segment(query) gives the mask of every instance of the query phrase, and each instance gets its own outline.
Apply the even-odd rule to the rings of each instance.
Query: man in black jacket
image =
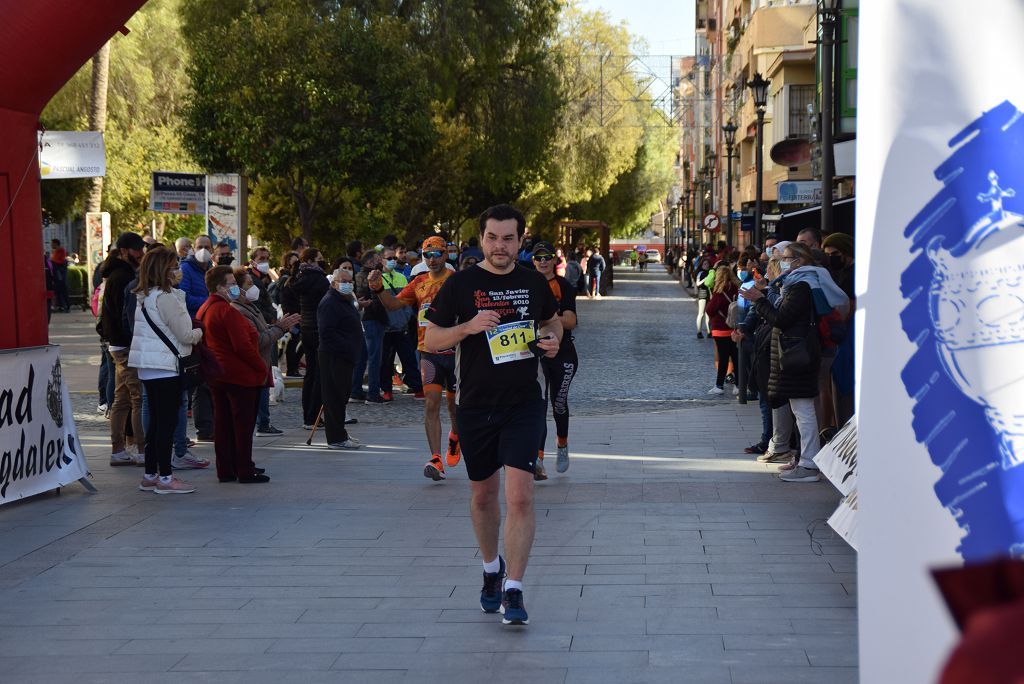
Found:
[[[302,253],[300,264],[287,283],[286,288],[299,299],[301,318],[300,328],[302,344],[306,360],[306,374],[303,380],[302,401],[304,429],[311,429],[317,418],[322,402],[318,362],[319,356],[318,352],[319,338],[317,324],[317,311],[319,303],[329,287],[323,267],[322,253],[313,248],[308,248]]]
[[[269,273],[270,269],[270,252],[266,247],[258,246],[251,251],[250,255],[249,272],[255,285],[259,291],[259,295],[255,303],[269,326],[277,321],[277,311],[272,302],[268,291],[271,281]]]
[[[319,302],[317,316],[319,339],[319,366],[324,410],[325,430],[328,447],[332,449],[358,449],[362,444],[350,437],[345,428],[346,406],[350,393],[354,366],[360,355],[363,342],[363,334],[358,313],[351,294],[352,276],[348,270],[337,269],[331,287]]]
[[[142,386],[135,368],[129,368],[127,364],[132,334],[124,327],[124,314],[126,287],[134,279],[145,248],[142,237],[135,233],[127,232],[118,237],[115,250],[111,251],[101,271],[105,282],[98,329],[108,348],[115,365],[115,392],[110,410],[111,450],[110,464],[114,466],[131,465],[144,465],[145,435],[142,422]],[[130,410],[136,452],[125,451],[125,428]]]

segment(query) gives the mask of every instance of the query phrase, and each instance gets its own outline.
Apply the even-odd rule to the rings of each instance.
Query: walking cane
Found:
[[[306,442],[307,446],[310,446],[319,424],[323,415],[324,410],[324,406],[322,404],[311,430],[310,435]]]

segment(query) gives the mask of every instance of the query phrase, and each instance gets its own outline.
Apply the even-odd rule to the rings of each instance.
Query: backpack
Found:
[[[279,278],[270,284],[267,289],[268,294],[273,304],[280,306],[282,303],[280,297],[281,291],[289,278],[289,274],[282,274]]]
[[[739,322],[739,318],[741,309],[738,300],[732,300],[728,306],[725,318],[725,325],[731,329],[737,329]]]
[[[848,324],[840,309],[837,307],[832,309],[829,313],[819,317],[817,323],[818,332],[821,343],[823,349],[836,349],[845,339],[848,332]]]

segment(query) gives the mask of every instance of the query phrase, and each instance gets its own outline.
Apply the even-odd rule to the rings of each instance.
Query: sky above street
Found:
[[[691,0],[580,0],[580,6],[584,9],[592,11],[598,10],[606,12],[616,22],[625,21],[631,33],[645,39],[648,45],[649,54],[662,55],[692,55],[694,50],[694,21],[695,3]]]

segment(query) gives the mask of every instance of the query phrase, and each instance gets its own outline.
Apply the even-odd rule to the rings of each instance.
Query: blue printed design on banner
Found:
[[[900,374],[908,395],[914,400],[913,427],[917,441],[925,445],[934,464],[943,472],[934,489],[939,500],[965,532],[958,551],[965,560],[978,560],[997,555],[1024,555],[1024,215],[1024,117],[1013,104],[1005,102],[982,115],[949,142],[954,153],[934,172],[944,187],[909,224],[905,232],[917,256],[901,275],[901,293],[909,302],[901,314],[902,330],[918,348]]]

